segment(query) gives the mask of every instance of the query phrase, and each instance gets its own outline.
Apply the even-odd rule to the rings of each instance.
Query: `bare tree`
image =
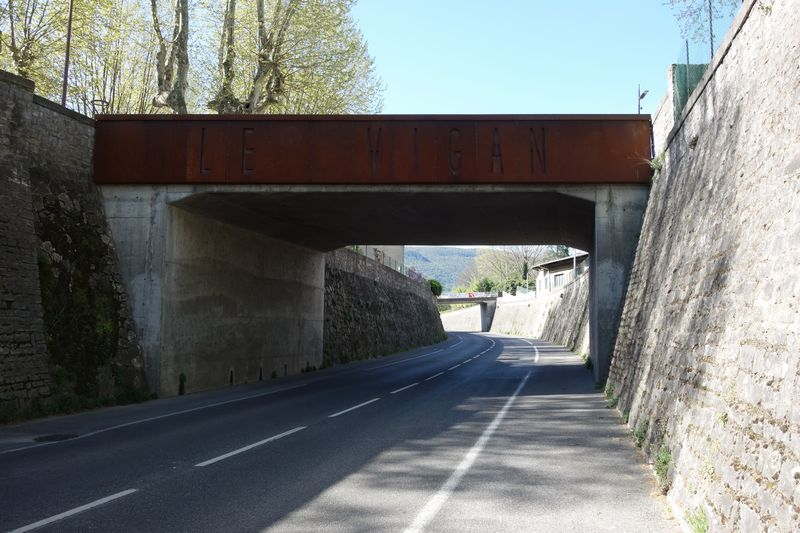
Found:
[[[685,38],[709,43],[713,46],[715,35],[714,22],[724,17],[732,16],[741,4],[741,0],[665,0],[665,4],[672,9],[679,24]]]
[[[553,247],[538,245],[520,245],[518,246],[509,246],[505,248],[511,255],[513,262],[517,267],[522,280],[529,280],[530,270],[535,264],[546,260],[554,255]]]
[[[270,106],[278,102],[279,97],[283,94],[285,77],[283,61],[283,52],[289,27],[300,6],[300,0],[275,0],[272,16],[267,23],[265,4],[264,0],[256,0],[257,49],[255,69],[247,98],[243,101],[235,96],[233,86],[235,75],[236,43],[235,36],[236,12],[236,0],[227,0],[223,17],[223,23],[218,54],[220,77],[220,85],[214,99],[209,103],[209,107],[220,113],[263,113]]]
[[[172,7],[172,33],[169,42],[164,36],[160,20],[157,0],[151,0],[152,21],[158,44],[158,51],[156,55],[156,65],[158,90],[152,101],[155,107],[166,107],[172,109],[175,113],[187,114],[186,94],[188,83],[189,60],[188,55],[189,11],[189,0],[174,0]]]
[[[0,50],[8,48],[15,68],[19,75],[28,78],[33,78],[36,63],[46,54],[46,49],[53,40],[60,26],[59,22],[58,9],[52,6],[50,0],[22,0],[18,3],[13,0],[8,0],[7,12],[9,20],[9,30],[7,35],[0,34]]]

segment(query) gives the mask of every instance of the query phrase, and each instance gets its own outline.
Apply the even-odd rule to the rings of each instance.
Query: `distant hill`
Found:
[[[472,248],[468,249],[452,247],[428,246],[405,246],[405,265],[412,268],[426,277],[436,279],[442,283],[444,292],[452,289],[458,277],[474,260],[479,250]]]

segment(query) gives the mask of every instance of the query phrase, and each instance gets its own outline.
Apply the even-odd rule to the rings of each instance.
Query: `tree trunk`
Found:
[[[187,113],[185,95],[188,85],[188,34],[189,30],[188,15],[188,0],[175,0],[174,6],[172,39],[168,45],[163,35],[158,15],[156,0],[151,0],[151,10],[154,28],[159,46],[156,56],[156,60],[158,91],[153,100],[153,106],[158,107],[167,107],[178,113],[183,114]]]

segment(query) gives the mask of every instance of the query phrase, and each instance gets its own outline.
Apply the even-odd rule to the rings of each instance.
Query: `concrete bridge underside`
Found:
[[[608,370],[628,272],[633,259],[649,187],[642,184],[572,185],[105,185],[101,187],[147,361],[148,380],[161,395],[177,394],[180,379],[186,379],[188,391],[253,380],[275,373],[282,376],[321,362],[324,295],[324,252],[350,244],[565,244],[591,252],[591,304],[592,355],[597,380],[603,379]]]

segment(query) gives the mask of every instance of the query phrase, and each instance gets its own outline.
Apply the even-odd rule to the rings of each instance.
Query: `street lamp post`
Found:
[[[62,92],[61,105],[66,107],[67,89],[67,84],[69,71],[71,42],[72,24],[74,0],[70,0],[67,25],[66,45],[65,56],[65,61],[62,86]]]

